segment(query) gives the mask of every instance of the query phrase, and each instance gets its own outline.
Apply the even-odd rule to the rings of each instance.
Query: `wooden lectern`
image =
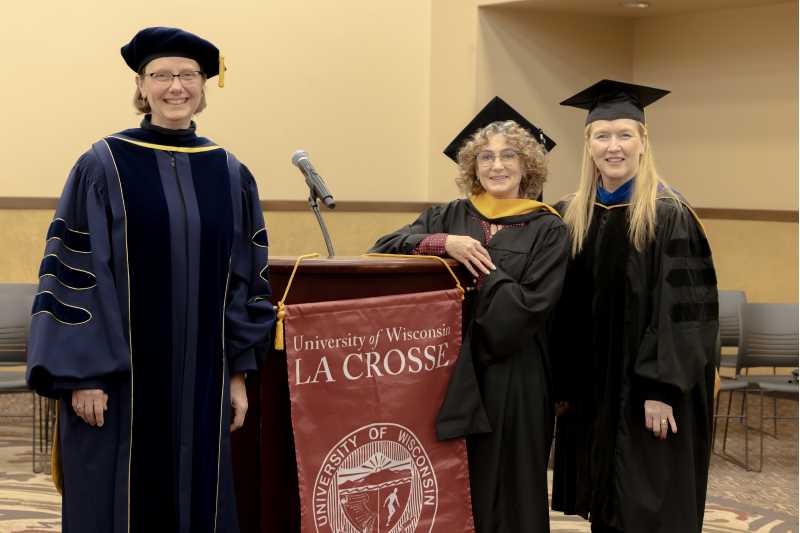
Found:
[[[285,353],[270,349],[260,373],[248,378],[249,408],[244,426],[232,435],[234,475],[241,533],[297,533],[300,529],[300,509],[295,454],[292,433],[287,371]],[[285,303],[290,304],[370,297],[447,289],[454,288],[454,279],[440,262],[428,259],[336,257],[329,259],[308,259],[301,262]],[[270,259],[269,278],[273,293],[272,300],[275,305],[281,299],[295,263],[295,258],[275,257]],[[466,271],[454,261],[448,260],[466,289]]]

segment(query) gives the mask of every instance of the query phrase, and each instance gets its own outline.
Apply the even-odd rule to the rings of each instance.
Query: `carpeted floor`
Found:
[[[798,533],[798,441],[797,424],[793,421],[780,421],[777,439],[771,436],[765,438],[765,460],[762,473],[748,472],[715,454],[712,458],[704,531],[716,533],[742,531],[765,533]],[[0,521],[0,533],[56,533],[60,531],[60,499],[47,475],[32,473],[32,443],[30,419],[8,416],[16,414],[30,415],[31,395],[0,396]],[[590,531],[588,525],[580,518],[551,513],[551,530],[560,533],[584,533]],[[728,451],[743,455],[744,431],[739,423],[733,421],[728,438]],[[781,400],[779,404],[779,415],[797,419],[797,401]],[[758,433],[751,432],[751,463],[758,460]],[[749,403],[752,420],[758,420],[758,400],[754,396]],[[767,402],[767,411],[771,414],[772,402]],[[723,409],[728,397],[723,394]],[[721,441],[721,430],[718,435],[718,448]]]

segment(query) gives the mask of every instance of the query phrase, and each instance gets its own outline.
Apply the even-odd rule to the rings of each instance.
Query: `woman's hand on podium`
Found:
[[[460,235],[448,235],[445,242],[445,250],[450,257],[462,263],[475,278],[479,278],[482,274],[488,275],[495,267],[488,252],[481,243],[472,237]]]

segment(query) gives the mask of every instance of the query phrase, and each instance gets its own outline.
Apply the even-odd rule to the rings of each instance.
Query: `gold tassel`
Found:
[[[281,351],[285,349],[284,332],[285,305],[281,302],[279,302],[278,305],[277,317],[274,346],[275,349]]]
[[[219,66],[218,83],[218,87],[223,88],[224,86],[225,71],[226,69],[224,60],[224,56],[220,52],[219,57]]]
[[[63,468],[60,441],[60,401],[55,401],[55,427],[53,433],[53,440],[51,450],[51,472],[52,480],[58,493],[63,495]],[[48,405],[49,401],[45,400],[46,409],[50,409]]]
[[[277,350],[285,350],[285,343],[284,339],[285,335],[284,328],[284,321],[286,313],[284,303],[287,298],[296,273],[301,262],[306,259],[319,257],[319,253],[312,253],[299,256],[296,260],[291,274],[288,281],[282,297],[277,306],[277,316],[275,336],[274,347]]]

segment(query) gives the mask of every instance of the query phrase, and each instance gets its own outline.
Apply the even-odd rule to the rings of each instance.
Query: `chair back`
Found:
[[[0,283],[0,364],[25,364],[27,341],[31,318],[31,307],[38,285],[27,283]]]
[[[741,333],[741,306],[746,303],[746,294],[742,291],[735,291],[721,290],[719,293],[719,316],[720,336],[721,346],[726,347],[737,347],[740,345]]]
[[[757,304],[747,303],[742,305],[742,334],[737,363],[737,375],[742,368],[765,367],[798,367],[798,328],[798,304]]]

